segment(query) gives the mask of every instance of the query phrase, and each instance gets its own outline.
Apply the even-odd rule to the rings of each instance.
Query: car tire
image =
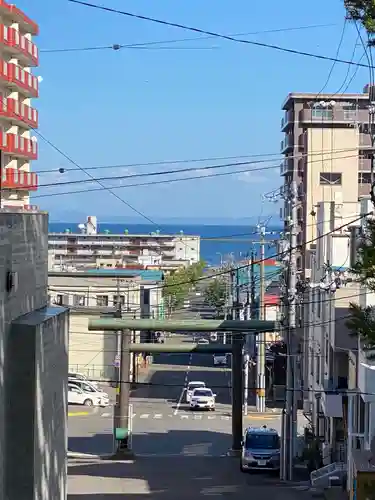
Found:
[[[86,399],[83,404],[83,405],[88,407],[93,406],[93,401],[90,399]]]

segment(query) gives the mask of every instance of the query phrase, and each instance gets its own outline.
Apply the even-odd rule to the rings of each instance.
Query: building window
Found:
[[[73,298],[73,306],[85,306],[86,302],[86,298],[85,295],[74,295]]]
[[[320,378],[321,366],[321,362],[320,355],[321,357],[320,350],[319,350],[316,356],[316,382],[319,386],[320,382]]]
[[[103,307],[108,306],[108,295],[97,295],[96,298],[96,305],[100,307]]]
[[[371,184],[371,173],[369,172],[359,172],[358,175],[358,183],[361,184]]]
[[[319,108],[316,108],[312,109],[312,116],[313,118],[328,119],[332,119],[333,117],[333,110],[331,109]]]
[[[320,185],[341,185],[342,183],[342,175],[341,173],[337,173],[321,172],[320,175]]]
[[[57,305],[63,305],[63,295],[61,294],[57,294],[55,298],[54,303]]]
[[[113,298],[113,302],[114,306],[118,306],[120,304],[122,306],[126,305],[125,304],[125,296],[123,295],[114,295]]]

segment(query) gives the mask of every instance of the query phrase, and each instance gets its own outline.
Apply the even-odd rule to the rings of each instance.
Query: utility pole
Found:
[[[289,263],[288,270],[287,303],[287,319],[286,338],[287,360],[286,398],[285,419],[283,442],[283,458],[284,462],[282,470],[285,475],[284,479],[292,481],[293,477],[293,464],[295,452],[295,435],[296,431],[295,424],[295,416],[297,407],[296,382],[296,354],[295,350],[296,310],[296,257],[297,235],[296,229],[297,211],[297,193],[296,182],[292,181],[290,188],[289,198],[291,206],[290,233]]]
[[[130,373],[130,352],[131,332],[128,330],[121,330],[121,353],[120,376],[120,389],[118,409],[118,413],[116,421],[115,436],[117,447],[115,455],[119,457],[130,454],[130,427],[129,414],[130,392],[130,383],[129,379]]]
[[[262,413],[266,411],[265,396],[265,388],[266,390],[265,377],[266,360],[265,353],[265,332],[260,332],[258,336],[257,363],[257,411]],[[265,261],[265,227],[260,227],[260,282],[259,305],[259,315],[261,320],[265,320]]]

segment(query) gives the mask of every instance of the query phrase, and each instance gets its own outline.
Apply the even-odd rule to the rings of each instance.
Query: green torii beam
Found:
[[[88,330],[93,331],[115,331],[124,330],[147,331],[163,331],[174,332],[178,331],[195,332],[219,331],[232,332],[250,332],[254,333],[263,332],[272,332],[276,330],[276,322],[272,321],[258,320],[248,320],[244,321],[238,320],[162,320],[140,319],[102,318],[100,319],[89,319],[88,326]]]

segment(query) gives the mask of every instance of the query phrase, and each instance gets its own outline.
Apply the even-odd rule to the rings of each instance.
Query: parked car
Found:
[[[280,468],[280,451],[281,447],[279,433],[274,429],[264,426],[262,427],[250,427],[246,429],[242,444],[242,450],[240,462],[240,468],[242,472],[254,470],[261,470],[279,472]]]
[[[207,388],[199,388],[194,390],[191,396],[190,401],[190,409],[195,410],[199,409],[203,409],[211,411],[215,411],[215,400],[216,394],[213,393],[211,389]]]
[[[88,377],[85,375],[80,373],[74,372],[69,372],[68,375],[68,379],[71,380],[83,381],[88,382],[93,385],[93,386],[98,387],[98,383],[93,381],[90,381]]]
[[[95,392],[86,392],[79,387],[75,384],[68,384],[68,404],[77,404],[87,406],[104,406],[102,398],[100,394]]]
[[[69,383],[69,387],[75,386],[79,388],[85,393],[92,396],[92,398],[99,398],[101,402],[100,406],[108,406],[109,404],[109,396],[107,392],[102,391],[90,383],[88,382],[79,381],[75,380],[74,381],[70,380]]]

